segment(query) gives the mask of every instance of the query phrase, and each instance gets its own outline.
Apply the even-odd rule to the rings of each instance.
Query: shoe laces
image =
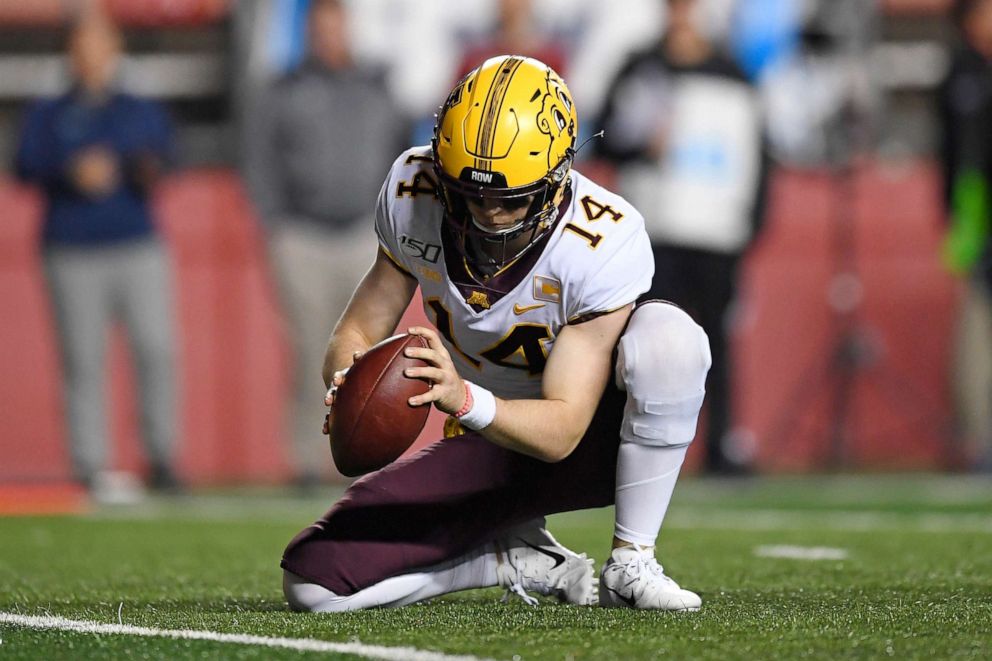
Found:
[[[632,548],[636,550],[636,554],[624,564],[623,569],[625,575],[633,579],[642,575],[645,571],[662,580],[668,583],[675,584],[675,581],[665,574],[663,566],[658,562],[653,553],[653,549],[643,547],[633,543]]]

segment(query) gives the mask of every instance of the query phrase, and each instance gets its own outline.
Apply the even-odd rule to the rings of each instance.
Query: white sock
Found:
[[[411,604],[433,597],[468,589],[490,587],[498,585],[496,572],[497,558],[494,544],[487,543],[464,555],[421,571],[388,578],[348,596],[339,596],[288,571],[284,571],[284,592],[291,608],[295,610],[318,612],[341,612],[376,607],[397,607]]]
[[[645,547],[653,546],[667,511],[680,470],[688,449],[688,445],[675,447],[642,445],[636,443],[622,442],[619,450],[617,470],[615,537]]]

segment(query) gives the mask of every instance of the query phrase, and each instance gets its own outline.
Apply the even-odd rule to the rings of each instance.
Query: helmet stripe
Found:
[[[510,84],[514,74],[523,62],[524,58],[510,56],[499,68],[483,109],[483,121],[477,138],[476,153],[489,158],[476,158],[475,167],[482,170],[490,170],[494,146],[494,129]]]
[[[480,150],[480,143],[482,139],[482,133],[480,129],[476,135],[476,139],[473,152],[471,152],[473,156],[473,167],[476,169],[482,169],[481,161],[479,156],[482,152]],[[488,87],[485,100],[483,106],[483,116],[486,110],[492,106],[492,99],[497,89],[494,81]],[[500,65],[497,74],[497,78],[504,67],[504,65]],[[482,73],[480,69],[478,76]],[[482,123],[480,121],[480,128]]]

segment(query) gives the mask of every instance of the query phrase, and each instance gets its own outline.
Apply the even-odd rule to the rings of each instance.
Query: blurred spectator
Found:
[[[497,0],[497,17],[496,22],[487,38],[467,47],[464,53],[457,73],[456,80],[460,79],[483,62],[491,57],[504,54],[516,54],[535,58],[545,63],[564,78],[567,74],[567,53],[564,46],[541,31],[533,13],[532,0]]]
[[[736,473],[748,470],[743,444],[734,442],[732,409],[731,366],[727,338],[729,310],[734,299],[739,261],[753,240],[762,222],[767,165],[762,146],[762,123],[757,95],[731,60],[719,52],[698,26],[698,4],[693,0],[667,0],[668,18],[664,35],[654,47],[631,57],[613,82],[602,120],[605,136],[598,144],[600,155],[617,163],[619,190],[644,214],[655,255],[655,277],[648,297],[670,300],[688,310],[709,335],[714,363],[707,380],[708,403],[705,470],[720,473]]]
[[[963,39],[955,51],[951,68],[939,91],[939,99],[943,141],[944,180],[950,223],[944,245],[944,262],[951,271],[968,279],[966,294],[962,304],[957,340],[954,381],[959,421],[969,458],[979,469],[992,470],[992,283],[992,252],[990,246],[990,184],[992,177],[992,0],[958,0],[955,6],[955,18]]]
[[[358,65],[352,55],[346,6],[339,0],[313,0],[308,15],[308,55],[300,66],[276,82],[262,97],[248,119],[245,136],[245,174],[253,202],[267,232],[269,251],[291,335],[295,364],[290,426],[296,454],[296,479],[303,489],[317,484],[321,467],[328,465],[326,439],[319,433],[325,412],[321,366],[331,330],[347,304],[352,291],[374,260],[377,242],[371,228],[371,215],[383,175],[406,137],[406,128],[386,88],[384,72]]]
[[[81,14],[71,31],[68,46],[74,84],[69,92],[55,99],[41,101],[28,110],[16,158],[16,171],[22,179],[39,185],[46,200],[42,236],[44,261],[60,342],[71,456],[76,477],[99,498],[117,498],[107,490],[119,482],[105,468],[109,433],[106,411],[106,345],[108,324],[122,321],[130,338],[138,374],[144,440],[151,467],[150,486],[173,491],[179,485],[171,468],[176,432],[176,396],[171,277],[166,251],[156,232],[149,207],[149,195],[171,153],[171,125],[162,107],[119,91],[114,82],[122,48],[122,37],[107,17],[92,11]]]

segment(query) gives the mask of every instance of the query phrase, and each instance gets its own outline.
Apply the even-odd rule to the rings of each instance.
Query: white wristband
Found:
[[[467,386],[471,390],[473,401],[472,408],[458,419],[459,423],[465,428],[476,431],[483,429],[493,422],[496,412],[496,398],[490,391],[473,383],[466,381]]]

